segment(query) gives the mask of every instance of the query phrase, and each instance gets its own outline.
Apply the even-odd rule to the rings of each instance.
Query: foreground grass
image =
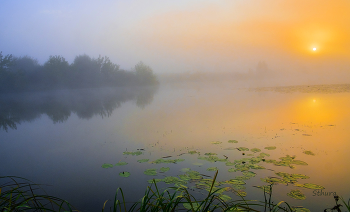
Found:
[[[186,211],[197,212],[220,211],[231,211],[274,212],[278,211],[295,212],[307,212],[311,210],[299,207],[292,207],[286,202],[282,201],[277,204],[272,203],[272,185],[269,186],[269,191],[264,192],[264,201],[250,200],[245,200],[242,196],[237,200],[226,200],[223,195],[218,195],[219,189],[214,190],[214,185],[218,172],[215,173],[210,189],[204,198],[199,200],[192,195],[185,186],[175,187],[170,187],[162,191],[158,188],[154,179],[154,186],[148,186],[144,195],[140,201],[134,203],[130,206],[125,200],[123,190],[119,188],[116,193],[111,207],[107,209],[106,207],[108,200],[102,205],[102,212],[106,211],[115,212],[121,211],[128,212],[158,212]],[[6,180],[9,181],[0,185],[0,212],[25,211],[52,211],[67,212],[78,211],[65,200],[55,197],[47,195],[39,185],[20,177],[10,176],[0,177],[0,181]],[[335,206],[324,210],[325,212],[330,211],[346,211],[350,212],[350,198],[347,202],[342,198],[335,196]]]

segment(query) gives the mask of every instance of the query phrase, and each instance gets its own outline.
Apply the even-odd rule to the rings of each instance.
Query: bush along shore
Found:
[[[12,55],[4,55],[0,51],[0,93],[15,92],[66,89],[102,87],[127,86],[146,86],[159,84],[157,78],[150,67],[142,62],[138,62],[132,70],[125,70],[120,68],[120,66],[112,62],[107,56],[94,58],[84,54],[75,57],[74,61],[70,64],[61,56],[50,56],[48,60],[42,65],[35,59],[28,56],[20,57],[16,57]]]
[[[208,193],[200,200],[196,199],[189,191],[185,186],[176,187],[171,187],[160,190],[157,186],[155,179],[152,186],[148,186],[143,197],[137,202],[127,206],[122,189],[118,188],[112,203],[114,204],[106,209],[107,200],[101,205],[102,211],[111,211],[115,212],[120,211],[130,212],[134,211],[147,212],[152,211],[156,212],[171,211],[194,211],[198,212],[217,211],[248,211],[257,212],[261,211],[268,212],[282,211],[293,212],[306,212],[311,210],[301,207],[292,207],[286,202],[282,201],[276,204],[272,203],[272,184],[263,191],[264,201],[254,200],[246,200],[242,195],[236,200],[229,200],[220,194],[220,189],[215,189],[215,184],[218,170],[209,184]],[[17,211],[58,211],[62,212],[71,211],[80,211],[63,199],[48,195],[44,192],[40,185],[32,182],[24,178],[12,176],[1,176],[0,180],[5,182],[0,185],[0,211],[4,212]],[[335,202],[335,206],[324,210],[325,211],[350,211],[350,199],[346,202],[342,197],[334,196]]]

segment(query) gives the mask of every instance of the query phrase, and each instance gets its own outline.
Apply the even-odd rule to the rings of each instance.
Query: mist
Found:
[[[269,0],[265,1],[176,1],[144,1],[107,1],[103,2],[85,1],[78,1],[71,3],[67,1],[53,2],[39,1],[28,3],[1,3],[0,15],[2,19],[0,35],[0,51],[22,57],[28,55],[44,63],[50,55],[63,55],[69,63],[73,62],[76,55],[86,54],[96,58],[100,55],[107,55],[123,69],[129,69],[140,61],[146,62],[158,75],[187,75],[206,75],[216,79],[220,78],[245,79],[250,77],[265,84],[278,85],[332,83],[346,83],[349,78],[350,52],[350,26],[350,3],[346,1],[289,1],[285,2]],[[268,70],[264,75],[256,68],[260,62],[267,64]]]

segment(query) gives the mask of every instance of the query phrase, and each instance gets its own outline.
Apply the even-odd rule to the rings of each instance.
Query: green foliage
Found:
[[[84,88],[112,86],[138,86],[159,85],[157,78],[150,67],[141,62],[136,65],[134,71],[127,71],[120,69],[118,65],[114,63],[106,56],[102,57],[100,56],[96,59],[84,54],[76,56],[72,64],[69,64],[64,57],[56,55],[51,56],[42,66],[35,60],[27,56],[19,58],[9,55],[4,55],[0,51],[0,92],[28,91],[35,90],[50,90],[66,88]],[[145,102],[141,98],[140,102]]]
[[[0,176],[1,181],[5,180],[6,182],[0,185],[0,211],[4,212],[21,211],[51,211],[64,212],[73,211],[71,205],[66,201],[62,199],[53,196],[37,194],[43,191],[40,185],[32,183],[32,182],[24,178],[11,176]]]

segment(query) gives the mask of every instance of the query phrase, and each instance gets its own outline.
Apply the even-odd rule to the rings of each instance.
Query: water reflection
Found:
[[[70,117],[72,113],[76,114],[80,119],[89,119],[94,116],[109,117],[115,109],[121,106],[124,102],[136,100],[135,102],[138,107],[144,108],[151,103],[158,88],[156,87],[139,87],[135,88],[111,88],[89,89],[66,90],[45,92],[27,93],[0,95],[0,129],[7,131],[10,129],[17,129],[17,125],[23,122],[29,122],[34,120],[45,114],[55,123],[64,122]]]

